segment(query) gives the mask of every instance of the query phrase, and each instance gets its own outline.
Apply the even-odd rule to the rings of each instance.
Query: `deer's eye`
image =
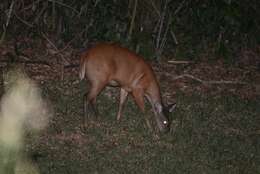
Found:
[[[163,124],[166,125],[169,123],[167,121],[163,121]]]

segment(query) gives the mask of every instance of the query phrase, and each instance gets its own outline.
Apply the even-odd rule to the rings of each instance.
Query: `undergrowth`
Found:
[[[43,85],[43,91],[45,95],[52,103],[55,114],[50,123],[49,127],[37,135],[33,135],[28,132],[25,150],[29,157],[38,167],[41,174],[88,173],[201,173],[226,173],[230,174],[245,173],[250,173],[255,174],[260,172],[260,141],[259,137],[260,123],[259,115],[260,111],[260,104],[259,99],[246,101],[231,95],[213,97],[211,96],[203,96],[195,94],[190,97],[178,92],[176,101],[178,105],[175,112],[171,115],[172,120],[170,133],[160,136],[160,139],[155,139],[147,127],[143,116],[130,97],[125,107],[123,117],[120,122],[116,122],[117,102],[117,93],[112,89],[106,89],[98,98],[99,111],[101,114],[100,118],[88,120],[87,129],[84,133],[81,128],[83,111],[82,107],[83,105],[82,98],[85,88],[84,84],[64,82],[63,84],[55,82],[48,82]],[[152,112],[149,112],[151,121],[153,120]],[[147,110],[151,110],[147,104]]]

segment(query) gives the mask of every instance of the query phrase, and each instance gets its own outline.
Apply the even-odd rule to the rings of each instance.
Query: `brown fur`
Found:
[[[146,96],[152,105],[154,111],[156,110],[155,105],[157,103],[162,106],[161,100],[161,96],[158,83],[156,79],[155,75],[150,65],[144,61],[144,59],[133,52],[116,44],[101,43],[91,48],[86,52],[81,55],[80,69],[79,74],[81,80],[85,77],[90,81],[91,87],[87,97],[87,101],[95,105],[96,97],[105,86],[111,84],[117,83],[121,88],[120,97],[120,101],[119,110],[117,118],[120,119],[121,116],[122,106],[128,94],[131,93],[140,109],[144,112],[144,96]]]

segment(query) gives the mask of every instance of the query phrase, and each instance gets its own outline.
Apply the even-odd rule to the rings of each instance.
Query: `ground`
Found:
[[[35,164],[41,174],[78,173],[255,173],[260,173],[260,121],[259,117],[260,111],[260,74],[257,62],[248,64],[241,60],[233,64],[228,64],[222,60],[202,61],[185,64],[174,64],[164,60],[160,63],[150,62],[158,78],[165,103],[176,102],[177,106],[175,112],[170,115],[171,128],[168,134],[154,134],[147,126],[143,115],[129,96],[121,122],[116,121],[116,114],[118,106],[118,89],[112,88],[106,88],[98,98],[98,106],[101,117],[88,119],[86,131],[82,131],[83,95],[87,90],[87,81],[80,82],[78,78],[78,66],[71,66],[79,62],[79,50],[69,47],[59,52],[51,50],[47,47],[34,48],[30,46],[22,50],[26,56],[19,56],[20,63],[32,79],[36,81],[41,88],[44,97],[52,107],[53,113],[48,126],[43,130],[36,133],[28,130],[25,137],[25,145],[23,151],[27,158]],[[12,46],[1,47],[1,61],[10,58],[9,53],[14,54]],[[147,103],[146,109],[152,125],[156,127],[150,107]],[[0,63],[4,71],[8,69],[6,61]]]

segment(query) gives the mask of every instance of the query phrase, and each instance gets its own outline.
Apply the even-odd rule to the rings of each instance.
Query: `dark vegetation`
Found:
[[[2,36],[1,41],[16,38],[19,43],[19,37],[28,37],[32,39],[42,39],[43,35],[48,35],[58,47],[62,48],[62,45],[69,43],[75,48],[85,48],[90,42],[101,41],[113,41],[118,42],[138,50],[147,57],[153,57],[150,55],[157,55],[158,60],[163,53],[168,53],[173,57],[184,59],[200,59],[200,55],[205,55],[209,58],[219,58],[236,59],[242,50],[247,49],[256,49],[259,43],[260,28],[259,13],[260,4],[258,0],[214,0],[210,1],[202,0],[154,0],[150,1],[146,0],[142,1],[135,0],[129,1],[111,0],[107,1],[93,0],[76,1],[30,0],[14,1],[3,0],[0,7],[1,29]]]
[[[260,0],[254,0],[142,0],[73,0],[1,0],[0,5],[0,62],[1,74],[5,74],[13,64],[23,66],[30,77],[38,82],[45,97],[52,103],[54,114],[48,127],[37,134],[27,131],[24,152],[33,163],[37,165],[41,174],[78,173],[235,173],[260,173],[260,45]],[[94,43],[103,41],[118,42],[145,57],[153,66],[161,86],[164,102],[177,102],[177,109],[171,116],[171,129],[169,133],[156,138],[145,123],[145,119],[129,96],[121,123],[116,122],[116,114],[118,102],[118,93],[116,89],[107,88],[98,98],[98,104],[101,115],[97,120],[90,120],[86,132],[81,131],[82,107],[82,97],[86,90],[86,82],[78,82],[78,69],[79,53]],[[153,126],[153,115],[148,105],[147,109]],[[2,94],[4,84],[0,87]]]

